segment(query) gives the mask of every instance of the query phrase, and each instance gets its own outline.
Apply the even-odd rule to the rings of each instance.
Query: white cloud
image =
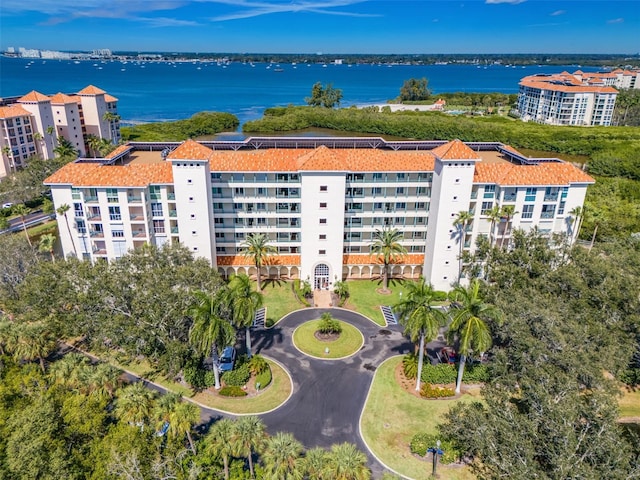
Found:
[[[552,16],[557,16],[565,14],[567,12],[564,10],[556,10],[549,15]]]
[[[606,22],[609,24],[613,24],[622,23],[624,22],[624,18],[618,18],[614,19],[611,19]]]

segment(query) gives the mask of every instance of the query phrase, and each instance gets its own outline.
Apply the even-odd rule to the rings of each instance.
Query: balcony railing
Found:
[[[97,214],[88,214],[87,219],[92,222],[98,222],[102,220],[101,217],[101,215]]]
[[[169,210],[169,217],[173,218],[177,217],[177,211],[175,210]]]
[[[133,221],[144,221],[144,215],[141,213],[133,213],[135,214],[130,214],[130,220]]]
[[[472,191],[471,193],[471,197],[469,198],[473,199],[477,199],[478,192],[476,191]]]
[[[557,201],[558,199],[558,194],[556,193],[554,194],[545,194],[544,199],[544,201]]]
[[[511,194],[513,195],[504,195],[503,200],[503,201],[508,202],[515,202],[516,200],[517,195],[515,194]]]
[[[104,238],[104,232],[95,231],[91,231],[90,233],[90,237],[95,238]]]
[[[139,238],[143,238],[147,236],[147,235],[146,231],[143,230],[133,231],[133,237]]]
[[[549,219],[554,218],[555,214],[555,212],[542,212],[541,214],[541,218],[544,219]]]
[[[141,203],[142,201],[142,197],[140,196],[128,196],[128,202],[131,203]]]
[[[98,202],[98,198],[97,196],[93,196],[85,195],[84,199],[85,201],[85,203],[96,203]]]
[[[171,226],[171,230],[170,228],[172,234],[178,234],[179,232],[179,228],[176,226],[172,227]]]
[[[175,200],[176,196],[175,197],[175,192],[171,192],[167,193],[167,196],[168,200]]]

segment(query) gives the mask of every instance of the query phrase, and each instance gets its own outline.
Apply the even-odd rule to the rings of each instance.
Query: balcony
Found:
[[[167,195],[168,200],[174,200],[176,199],[175,192],[168,192]]]
[[[504,195],[503,200],[505,202],[515,202],[516,200],[517,195],[516,194],[513,194],[509,195]]]
[[[179,230],[177,226],[173,226],[175,227],[171,227],[170,232],[171,230],[171,234],[178,234],[179,232]]]
[[[130,220],[133,222],[144,222],[144,215],[141,213],[131,213],[130,216]]]
[[[93,196],[85,195],[84,199],[85,203],[96,203],[98,202],[98,198],[96,194],[96,196]]]
[[[551,212],[542,212],[541,215],[541,219],[553,219],[555,216],[555,212],[549,211]]]
[[[169,210],[169,217],[173,218],[177,217],[177,211],[175,210]]]
[[[554,202],[558,200],[558,193],[553,193],[551,194],[545,194],[544,199],[544,201]]]
[[[142,197],[140,196],[127,196],[129,204],[130,203],[142,203]]]
[[[100,231],[90,231],[90,237],[93,238],[104,238],[104,232]]]
[[[471,195],[470,199],[471,198],[473,200],[477,199],[478,191],[476,190],[472,190]]]
[[[132,232],[134,238],[143,238],[147,237],[147,234],[145,230],[138,230]]]
[[[101,216],[100,214],[90,213],[89,215],[88,213],[87,219],[91,222],[101,222],[102,220]]]

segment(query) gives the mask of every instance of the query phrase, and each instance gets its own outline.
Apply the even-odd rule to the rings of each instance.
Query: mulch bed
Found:
[[[404,391],[418,398],[426,400],[448,400],[458,398],[465,393],[464,382],[462,388],[462,393],[451,397],[433,398],[426,398],[421,396],[419,391],[415,391],[416,379],[409,379],[405,376],[402,363],[399,363],[394,372],[396,381]],[[437,386],[450,388],[455,390],[455,383],[453,384],[434,384]],[[425,384],[421,381],[421,385]]]
[[[340,333],[323,333],[319,331],[315,331],[314,333],[314,337],[318,340],[322,342],[331,342],[335,341],[340,337]]]

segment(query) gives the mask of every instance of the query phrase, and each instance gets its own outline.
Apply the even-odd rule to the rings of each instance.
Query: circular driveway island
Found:
[[[255,353],[263,353],[277,360],[287,368],[293,380],[293,394],[286,403],[274,411],[261,416],[271,434],[281,431],[290,432],[307,448],[316,446],[327,448],[334,444],[346,442],[354,443],[369,456],[372,469],[377,475],[383,468],[374,461],[359,434],[359,420],[373,376],[375,369],[388,357],[413,351],[413,344],[403,336],[399,326],[381,327],[360,314],[348,310],[332,308],[307,308],[289,314],[271,328],[252,332]],[[364,337],[364,344],[358,352],[345,359],[328,361],[305,356],[294,347],[292,341],[292,333],[300,324],[319,318],[324,312],[329,312],[336,319],[352,324],[361,331]]]

